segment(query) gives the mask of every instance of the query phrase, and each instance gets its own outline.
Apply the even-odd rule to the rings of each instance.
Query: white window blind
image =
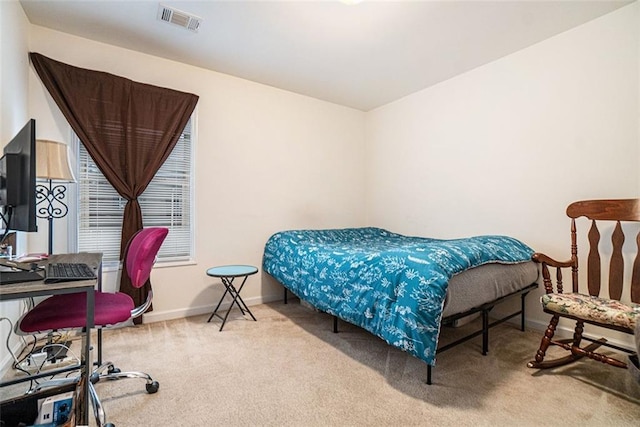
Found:
[[[192,178],[193,172],[192,157],[192,117],[186,126],[180,138],[172,152],[138,200],[142,211],[144,227],[169,227],[169,233],[158,254],[158,262],[185,261],[192,257]],[[77,216],[77,251],[99,251],[103,253],[103,262],[118,262],[119,255],[123,213],[126,202],[113,188],[97,167],[82,144],[77,141],[78,145],[77,157],[78,161],[77,176],[78,205]]]

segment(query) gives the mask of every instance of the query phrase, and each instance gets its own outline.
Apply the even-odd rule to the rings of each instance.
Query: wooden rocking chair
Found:
[[[640,223],[640,199],[621,199],[617,200],[595,200],[574,202],[567,207],[566,213],[571,219],[571,259],[567,261],[557,261],[546,255],[539,253],[533,254],[533,260],[541,264],[543,280],[546,293],[541,299],[543,310],[552,316],[534,360],[528,363],[528,367],[542,369],[562,366],[585,357],[621,368],[627,368],[627,361],[594,351],[602,345],[631,355],[630,361],[638,360],[635,352],[608,342],[605,338],[596,339],[583,335],[584,325],[588,324],[633,335],[636,324],[640,321],[640,232],[635,238],[638,249],[632,268],[631,281],[625,283],[623,248],[625,237],[621,223],[628,222]],[[585,217],[592,222],[587,235],[590,248],[587,259],[587,285],[579,281],[576,220],[580,217]],[[553,340],[560,317],[575,320],[573,339]],[[611,252],[603,249],[603,254],[611,254],[602,260],[599,252],[600,234],[598,227],[613,227],[611,238]],[[550,345],[558,346],[570,352],[566,356],[551,360],[544,360],[546,352]],[[562,269],[571,269],[572,287],[571,292],[563,292]],[[606,269],[606,259],[609,259],[608,283],[601,284],[601,263]],[[549,269],[555,269],[555,290]],[[630,293],[623,296],[623,290],[626,286]],[[583,339],[591,344],[581,346]]]

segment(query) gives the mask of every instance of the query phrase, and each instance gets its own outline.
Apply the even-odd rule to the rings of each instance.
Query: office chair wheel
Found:
[[[98,372],[92,372],[89,378],[91,383],[93,384],[97,384],[99,382],[100,378],[100,376]]]
[[[159,383],[156,381],[152,381],[151,383],[147,383],[146,385],[146,389],[147,393],[152,394],[157,392],[159,388]]]
[[[116,426],[112,423],[107,423],[102,426],[104,427],[114,427]]]
[[[110,365],[107,370],[108,375],[109,374],[113,374],[120,373],[121,371],[120,369],[112,365]]]

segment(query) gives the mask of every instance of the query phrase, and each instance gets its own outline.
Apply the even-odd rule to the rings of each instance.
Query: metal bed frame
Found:
[[[457,320],[473,315],[477,313],[481,313],[482,323],[481,328],[466,335],[452,342],[437,348],[437,354],[441,353],[478,336],[482,334],[482,355],[488,355],[489,339],[489,330],[493,327],[498,325],[520,315],[521,316],[520,327],[521,332],[525,330],[525,299],[529,292],[538,287],[538,283],[533,283],[521,289],[508,294],[501,297],[468,310],[464,312],[448,316],[442,319],[441,324],[444,325],[451,324]],[[489,317],[489,312],[497,305],[506,300],[519,295],[521,298],[520,310],[490,322]],[[433,366],[427,364],[427,377],[426,384],[431,385],[433,374]],[[333,332],[338,334],[338,317],[332,314],[333,320]],[[288,304],[288,289],[284,286],[284,303]]]

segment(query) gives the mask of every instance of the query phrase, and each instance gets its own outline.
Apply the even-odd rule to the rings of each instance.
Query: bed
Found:
[[[536,286],[538,271],[531,258],[534,251],[519,240],[506,236],[477,236],[468,238],[445,240],[401,235],[381,228],[357,228],[321,230],[294,230],[275,233],[266,241],[263,259],[263,270],[300,298],[319,310],[356,325],[426,362],[429,368],[427,382],[431,384],[431,367],[435,364],[438,347],[438,340],[442,324],[478,312],[483,312],[483,333],[486,341],[488,326],[485,317],[492,306],[509,296],[522,295],[522,309],[518,312],[524,320],[524,296]]]

